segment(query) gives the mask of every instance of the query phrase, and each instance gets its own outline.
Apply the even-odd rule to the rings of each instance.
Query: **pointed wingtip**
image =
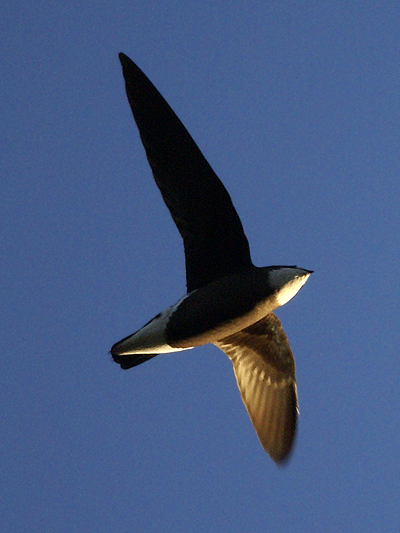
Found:
[[[293,454],[295,446],[294,445],[296,433],[296,427],[294,430],[293,440],[285,450],[280,450],[279,453],[273,452],[269,449],[267,449],[263,446],[265,450],[269,456],[279,468],[286,468],[291,461]]]
[[[128,56],[121,52],[118,55],[120,62],[123,68],[124,69],[125,69],[133,65],[134,66],[136,66],[133,62]]]

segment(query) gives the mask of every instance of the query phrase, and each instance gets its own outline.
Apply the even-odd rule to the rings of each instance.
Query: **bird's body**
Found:
[[[183,350],[211,342],[226,353],[231,360],[243,401],[263,446],[276,462],[282,462],[288,455],[295,436],[297,413],[297,401],[294,360],[285,334],[279,321],[272,311],[290,300],[306,282],[311,272],[294,266],[255,267],[251,261],[248,243],[239,218],[225,188],[213,171],[181,122],[157,90],[137,66],[125,54],[120,54],[128,97],[155,180],[159,188],[184,241],[188,293],[181,300],[158,315],[135,333],[115,344],[111,350],[113,358],[125,369],[138,365],[159,354]]]

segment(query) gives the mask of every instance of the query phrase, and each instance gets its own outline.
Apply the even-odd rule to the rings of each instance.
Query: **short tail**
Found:
[[[122,369],[126,370],[141,364],[153,358],[159,354],[147,354],[125,355],[121,355],[117,354],[114,345],[110,352],[114,361],[120,365]]]

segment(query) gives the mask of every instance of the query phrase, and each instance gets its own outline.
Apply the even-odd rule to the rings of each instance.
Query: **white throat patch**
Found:
[[[276,301],[279,307],[285,304],[295,296],[300,289],[306,282],[310,275],[310,272],[300,268],[290,267],[285,267],[283,268],[277,269],[270,272],[270,283],[272,288],[276,290]]]

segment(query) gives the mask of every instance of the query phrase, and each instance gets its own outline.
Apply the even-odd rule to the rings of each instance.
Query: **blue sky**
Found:
[[[0,280],[2,293],[0,335],[2,345],[0,403],[2,421],[0,525],[3,532],[47,531],[224,532],[266,531],[323,532],[396,531],[400,528],[399,290],[400,94],[400,8],[397,2],[192,1],[100,2],[22,2],[3,5],[1,21],[1,190],[2,196]],[[261,448],[242,403],[228,359],[213,346],[160,357],[124,373],[107,354],[112,344],[132,332],[185,293],[183,248],[180,238],[152,178],[127,101],[117,53],[122,51],[139,64],[178,114],[229,191],[243,223],[256,265],[295,264],[316,271],[297,297],[278,312],[296,358],[300,408],[299,429],[294,453],[287,467],[278,469]]]

